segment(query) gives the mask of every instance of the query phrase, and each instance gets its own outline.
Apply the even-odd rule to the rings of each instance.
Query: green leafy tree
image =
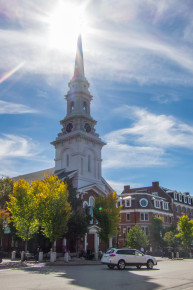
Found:
[[[0,239],[1,239],[4,233],[4,230],[5,228],[8,224],[10,220],[10,216],[8,211],[4,209],[1,209],[0,207]]]
[[[95,203],[93,208],[93,212],[94,216],[98,222],[98,226],[100,227],[99,236],[104,243],[105,241],[106,247],[107,245],[108,239],[112,237],[117,235],[117,230],[120,220],[120,208],[117,208],[116,203],[117,205],[117,196],[116,192],[112,192],[107,195],[96,198]]]
[[[136,225],[131,229],[127,235],[126,240],[126,245],[132,248],[139,249],[147,247],[149,245],[149,241],[146,234],[145,233],[139,226],[140,225]]]
[[[69,219],[68,224],[68,230],[65,236],[76,245],[78,238],[82,237],[88,232],[88,228],[89,222],[91,218],[88,211],[84,212],[82,210],[82,202],[78,197],[77,199],[77,194],[75,188],[74,188],[71,180],[69,179],[64,180],[67,184],[67,188],[69,192],[68,202],[69,202],[72,208],[72,213]]]
[[[44,180],[40,181],[36,181],[32,182],[31,186],[35,196],[36,196],[36,202],[37,216],[44,235],[49,238],[52,244],[52,248],[54,245],[54,241],[58,240],[58,239],[62,238],[67,231],[67,226],[71,213],[71,206],[68,200],[68,193],[67,186],[64,182],[60,181],[57,176],[45,176]]]
[[[178,239],[173,231],[168,231],[170,232],[166,232],[163,238],[163,239],[167,244],[170,247],[174,249],[174,251],[178,249],[179,245],[179,237]]]
[[[162,237],[163,233],[163,221],[161,217],[159,217],[153,216],[151,220],[150,229],[150,240],[152,245],[157,248],[163,247],[164,242]]]
[[[14,183],[13,179],[12,179],[8,177],[4,177],[6,178],[1,178],[0,181],[0,207],[3,209],[5,209],[7,205],[5,204],[9,201],[9,197],[13,192],[13,183]]]
[[[191,243],[193,242],[193,221],[189,219],[187,215],[182,215],[184,216],[180,217],[180,221],[178,223],[178,229],[179,233],[175,236],[178,238],[180,238],[181,241],[183,246],[186,250],[190,250]]]
[[[16,228],[17,234],[20,238],[25,241],[25,251],[27,251],[27,244],[28,242],[37,231],[38,229],[38,222],[36,217],[35,208],[35,197],[32,191],[28,182],[22,179],[20,179],[20,180],[14,183],[13,190],[13,194],[10,194],[10,200],[7,204],[8,209],[11,214],[11,219],[15,228]]]

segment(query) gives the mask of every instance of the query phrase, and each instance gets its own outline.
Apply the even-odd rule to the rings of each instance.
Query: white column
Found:
[[[87,234],[85,234],[84,241],[84,249],[86,253],[87,250]]]
[[[43,260],[43,252],[39,252],[38,259],[39,262],[42,262]]]
[[[109,238],[109,248],[112,248],[112,238]]]
[[[95,254],[94,252],[95,256],[95,259],[98,260],[99,245],[98,242],[98,235],[96,232],[94,235],[94,250]]]

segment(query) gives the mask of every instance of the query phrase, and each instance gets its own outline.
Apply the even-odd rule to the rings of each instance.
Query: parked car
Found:
[[[139,270],[142,266],[146,266],[149,269],[153,269],[153,266],[158,264],[157,263],[156,258],[149,255],[146,255],[139,251],[135,249],[125,248],[119,249],[115,248],[111,248],[104,254],[101,260],[102,264],[106,264],[110,269],[113,269],[116,265],[119,270],[123,270],[127,266],[136,266]]]

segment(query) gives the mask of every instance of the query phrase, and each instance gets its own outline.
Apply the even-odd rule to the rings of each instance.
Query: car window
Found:
[[[123,250],[119,250],[118,249],[117,254],[128,255],[135,255],[135,250],[125,249],[121,249]]]
[[[143,252],[142,254],[141,252],[136,250],[135,253],[135,255],[139,256],[143,256]]]
[[[106,254],[110,254],[114,252],[116,250],[112,249],[108,249],[110,250],[107,250]]]

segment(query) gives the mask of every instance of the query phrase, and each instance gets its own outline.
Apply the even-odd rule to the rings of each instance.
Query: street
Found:
[[[155,266],[153,270],[147,270],[145,266],[139,270],[135,268],[130,268],[128,267],[122,271],[115,269],[110,271],[105,265],[61,266],[40,266],[18,269],[6,269],[0,270],[0,290],[11,289],[17,290],[36,289],[42,290],[75,289],[87,289],[104,290],[108,289],[112,290],[117,289],[138,289],[142,290],[147,289],[193,289],[193,259],[191,260],[167,260],[159,262],[157,266]]]

